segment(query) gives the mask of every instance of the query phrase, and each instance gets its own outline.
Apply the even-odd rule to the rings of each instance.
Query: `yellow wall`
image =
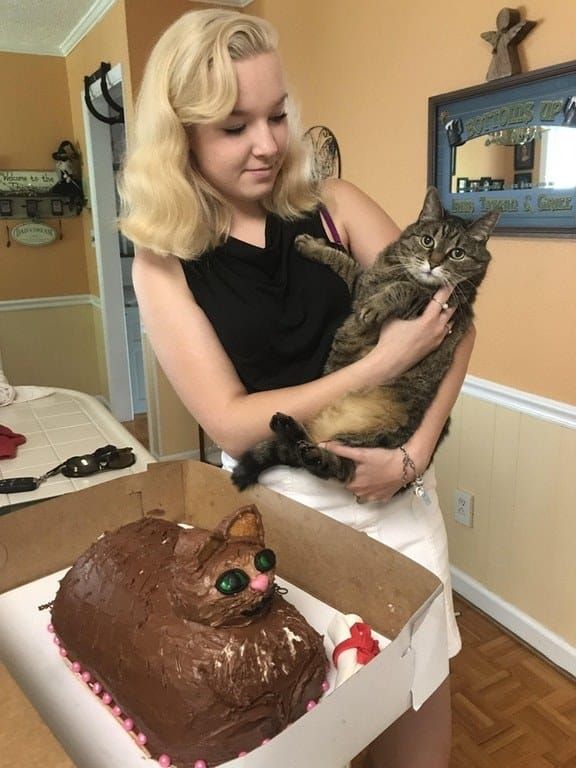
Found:
[[[132,98],[124,2],[120,1],[115,3],[106,14],[75,47],[65,59],[68,83],[72,122],[83,157],[86,158],[86,144],[82,111],[84,76],[91,74],[99,68],[102,61],[111,63],[112,67],[122,64],[124,98],[130,105]],[[90,230],[92,226],[91,212],[86,208],[83,214],[83,224],[86,247],[85,256],[90,286],[90,294],[99,295],[95,250],[90,244]],[[87,170],[85,165],[86,187],[88,184]]]
[[[0,170],[56,170],[52,156],[62,140],[68,139],[75,143],[75,136],[71,119],[65,64],[61,57],[0,53],[0,102],[4,115],[0,122]],[[1,219],[2,235],[0,239],[0,300],[88,293],[88,282],[84,254],[84,244],[80,218],[62,218],[63,239],[42,247],[29,247],[14,242],[7,248],[6,223],[11,227],[23,222]],[[58,229],[58,219],[49,219],[45,222]]]
[[[343,176],[371,194],[403,227],[418,213],[427,179],[427,111],[428,97],[484,82],[490,59],[490,49],[479,33],[493,28],[502,3],[496,0],[479,3],[417,0],[410,3],[384,3],[379,0],[290,0],[256,0],[245,10],[267,18],[279,28],[284,61],[295,93],[301,104],[305,126],[321,123],[335,131],[342,153]],[[491,245],[494,260],[477,304],[478,337],[470,370],[474,375],[570,404],[576,402],[576,366],[573,288],[576,283],[576,248],[572,240],[494,238]],[[520,46],[521,61],[527,71],[575,59],[576,4],[560,0],[534,0],[526,7],[529,18],[540,22]]]

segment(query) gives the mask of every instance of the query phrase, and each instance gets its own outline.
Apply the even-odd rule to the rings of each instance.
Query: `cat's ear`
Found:
[[[479,242],[483,242],[487,241],[498,221],[499,217],[499,212],[493,211],[471,223],[467,230],[468,234],[475,240]]]
[[[440,222],[444,217],[444,211],[437,189],[432,186],[428,188],[425,198],[423,206],[418,218],[418,222]]]
[[[264,544],[264,530],[260,514],[256,506],[252,504],[240,508],[235,512],[222,520],[214,531],[227,539],[239,538]]]

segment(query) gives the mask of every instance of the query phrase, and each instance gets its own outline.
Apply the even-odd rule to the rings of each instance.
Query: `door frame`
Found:
[[[86,106],[83,91],[81,97],[86,143],[86,151],[95,253],[100,294],[100,305],[106,363],[110,411],[118,421],[131,421],[134,417],[130,374],[119,239],[116,224],[117,215],[112,151],[109,126],[92,115]],[[107,105],[102,94],[100,80],[89,86],[93,105],[107,115]],[[109,88],[122,84],[122,65],[117,63],[106,75]]]

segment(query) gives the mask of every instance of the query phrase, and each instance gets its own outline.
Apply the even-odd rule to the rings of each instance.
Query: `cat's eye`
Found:
[[[449,255],[451,259],[458,260],[462,260],[465,256],[465,251],[461,248],[457,247],[453,249],[452,250]]]
[[[257,570],[264,572],[270,571],[276,564],[276,557],[274,552],[270,549],[264,549],[257,553],[254,558],[254,564]]]
[[[435,243],[435,241],[433,237],[429,235],[423,235],[420,239],[421,243],[425,248],[429,249],[434,247]]]
[[[217,590],[222,594],[227,596],[236,594],[244,590],[248,585],[250,580],[248,575],[241,569],[231,569],[221,574],[218,578],[215,584]]]

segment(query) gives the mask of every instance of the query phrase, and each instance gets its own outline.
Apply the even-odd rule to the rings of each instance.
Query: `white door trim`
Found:
[[[108,382],[109,400],[112,413],[120,422],[133,420],[133,410],[124,308],[124,300],[118,234],[115,222],[117,215],[116,209],[112,151],[109,126],[95,118],[86,107],[83,91],[81,96],[86,139],[86,150],[97,270],[100,289],[101,311]],[[107,114],[107,109],[99,80],[90,87],[92,102],[96,108]],[[116,64],[107,75],[107,82],[110,87],[122,83],[122,64]]]

